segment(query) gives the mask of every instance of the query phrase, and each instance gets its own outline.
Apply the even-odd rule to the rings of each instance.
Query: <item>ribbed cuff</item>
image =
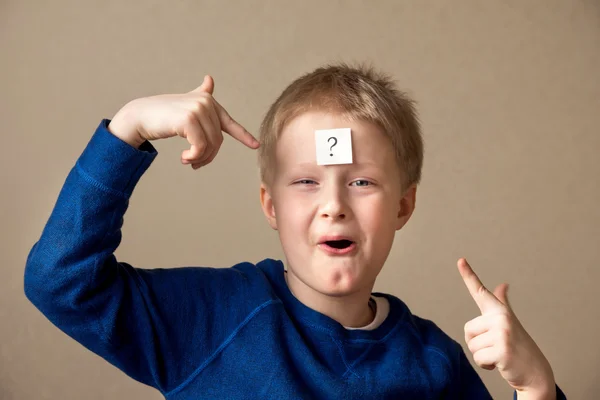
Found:
[[[567,399],[564,393],[557,384],[555,385],[556,389],[556,399],[559,400],[567,400]],[[517,400],[518,398],[518,396],[516,391],[515,389],[513,396],[513,400]]]
[[[88,175],[102,185],[123,194],[128,198],[141,177],[151,164],[158,153],[152,144],[146,140],[139,149],[130,145],[114,135],[108,130],[110,119],[103,119],[96,130],[77,162],[78,166]]]

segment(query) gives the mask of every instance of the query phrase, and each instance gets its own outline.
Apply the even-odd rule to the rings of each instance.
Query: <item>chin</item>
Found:
[[[366,285],[365,278],[360,270],[356,269],[351,266],[345,265],[336,266],[336,265],[321,270],[321,273],[315,275],[319,289],[320,287],[322,293],[333,296],[345,296],[357,292]]]

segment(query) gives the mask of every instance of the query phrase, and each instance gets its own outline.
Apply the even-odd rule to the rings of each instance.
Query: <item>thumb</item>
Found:
[[[213,78],[209,75],[205,75],[203,82],[200,86],[193,90],[193,92],[204,92],[208,93],[212,95],[214,90],[214,82]]]
[[[509,302],[507,294],[509,286],[508,284],[504,283],[498,286],[494,291],[494,295],[504,304],[510,308],[511,308],[511,306]]]

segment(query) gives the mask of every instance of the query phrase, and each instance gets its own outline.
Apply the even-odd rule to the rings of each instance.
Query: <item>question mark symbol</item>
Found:
[[[330,148],[330,152],[331,152],[333,147],[337,144],[337,138],[333,137],[330,137],[328,140],[329,143],[333,138],[334,142],[331,146]],[[330,153],[330,156],[334,156],[332,155],[334,154]]]

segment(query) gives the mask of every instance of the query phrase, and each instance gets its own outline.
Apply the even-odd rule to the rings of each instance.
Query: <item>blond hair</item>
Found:
[[[361,120],[373,123],[380,127],[390,140],[395,152],[397,164],[402,174],[402,190],[420,182],[423,159],[423,143],[420,125],[415,107],[415,102],[405,93],[396,89],[393,81],[387,76],[369,67],[362,65],[354,67],[342,63],[320,67],[300,77],[291,83],[271,106],[265,116],[260,128],[260,147],[258,153],[258,158],[261,180],[268,185],[271,183],[276,166],[275,159],[275,149],[278,138],[286,124],[296,117],[309,111],[335,112],[354,120]]]

